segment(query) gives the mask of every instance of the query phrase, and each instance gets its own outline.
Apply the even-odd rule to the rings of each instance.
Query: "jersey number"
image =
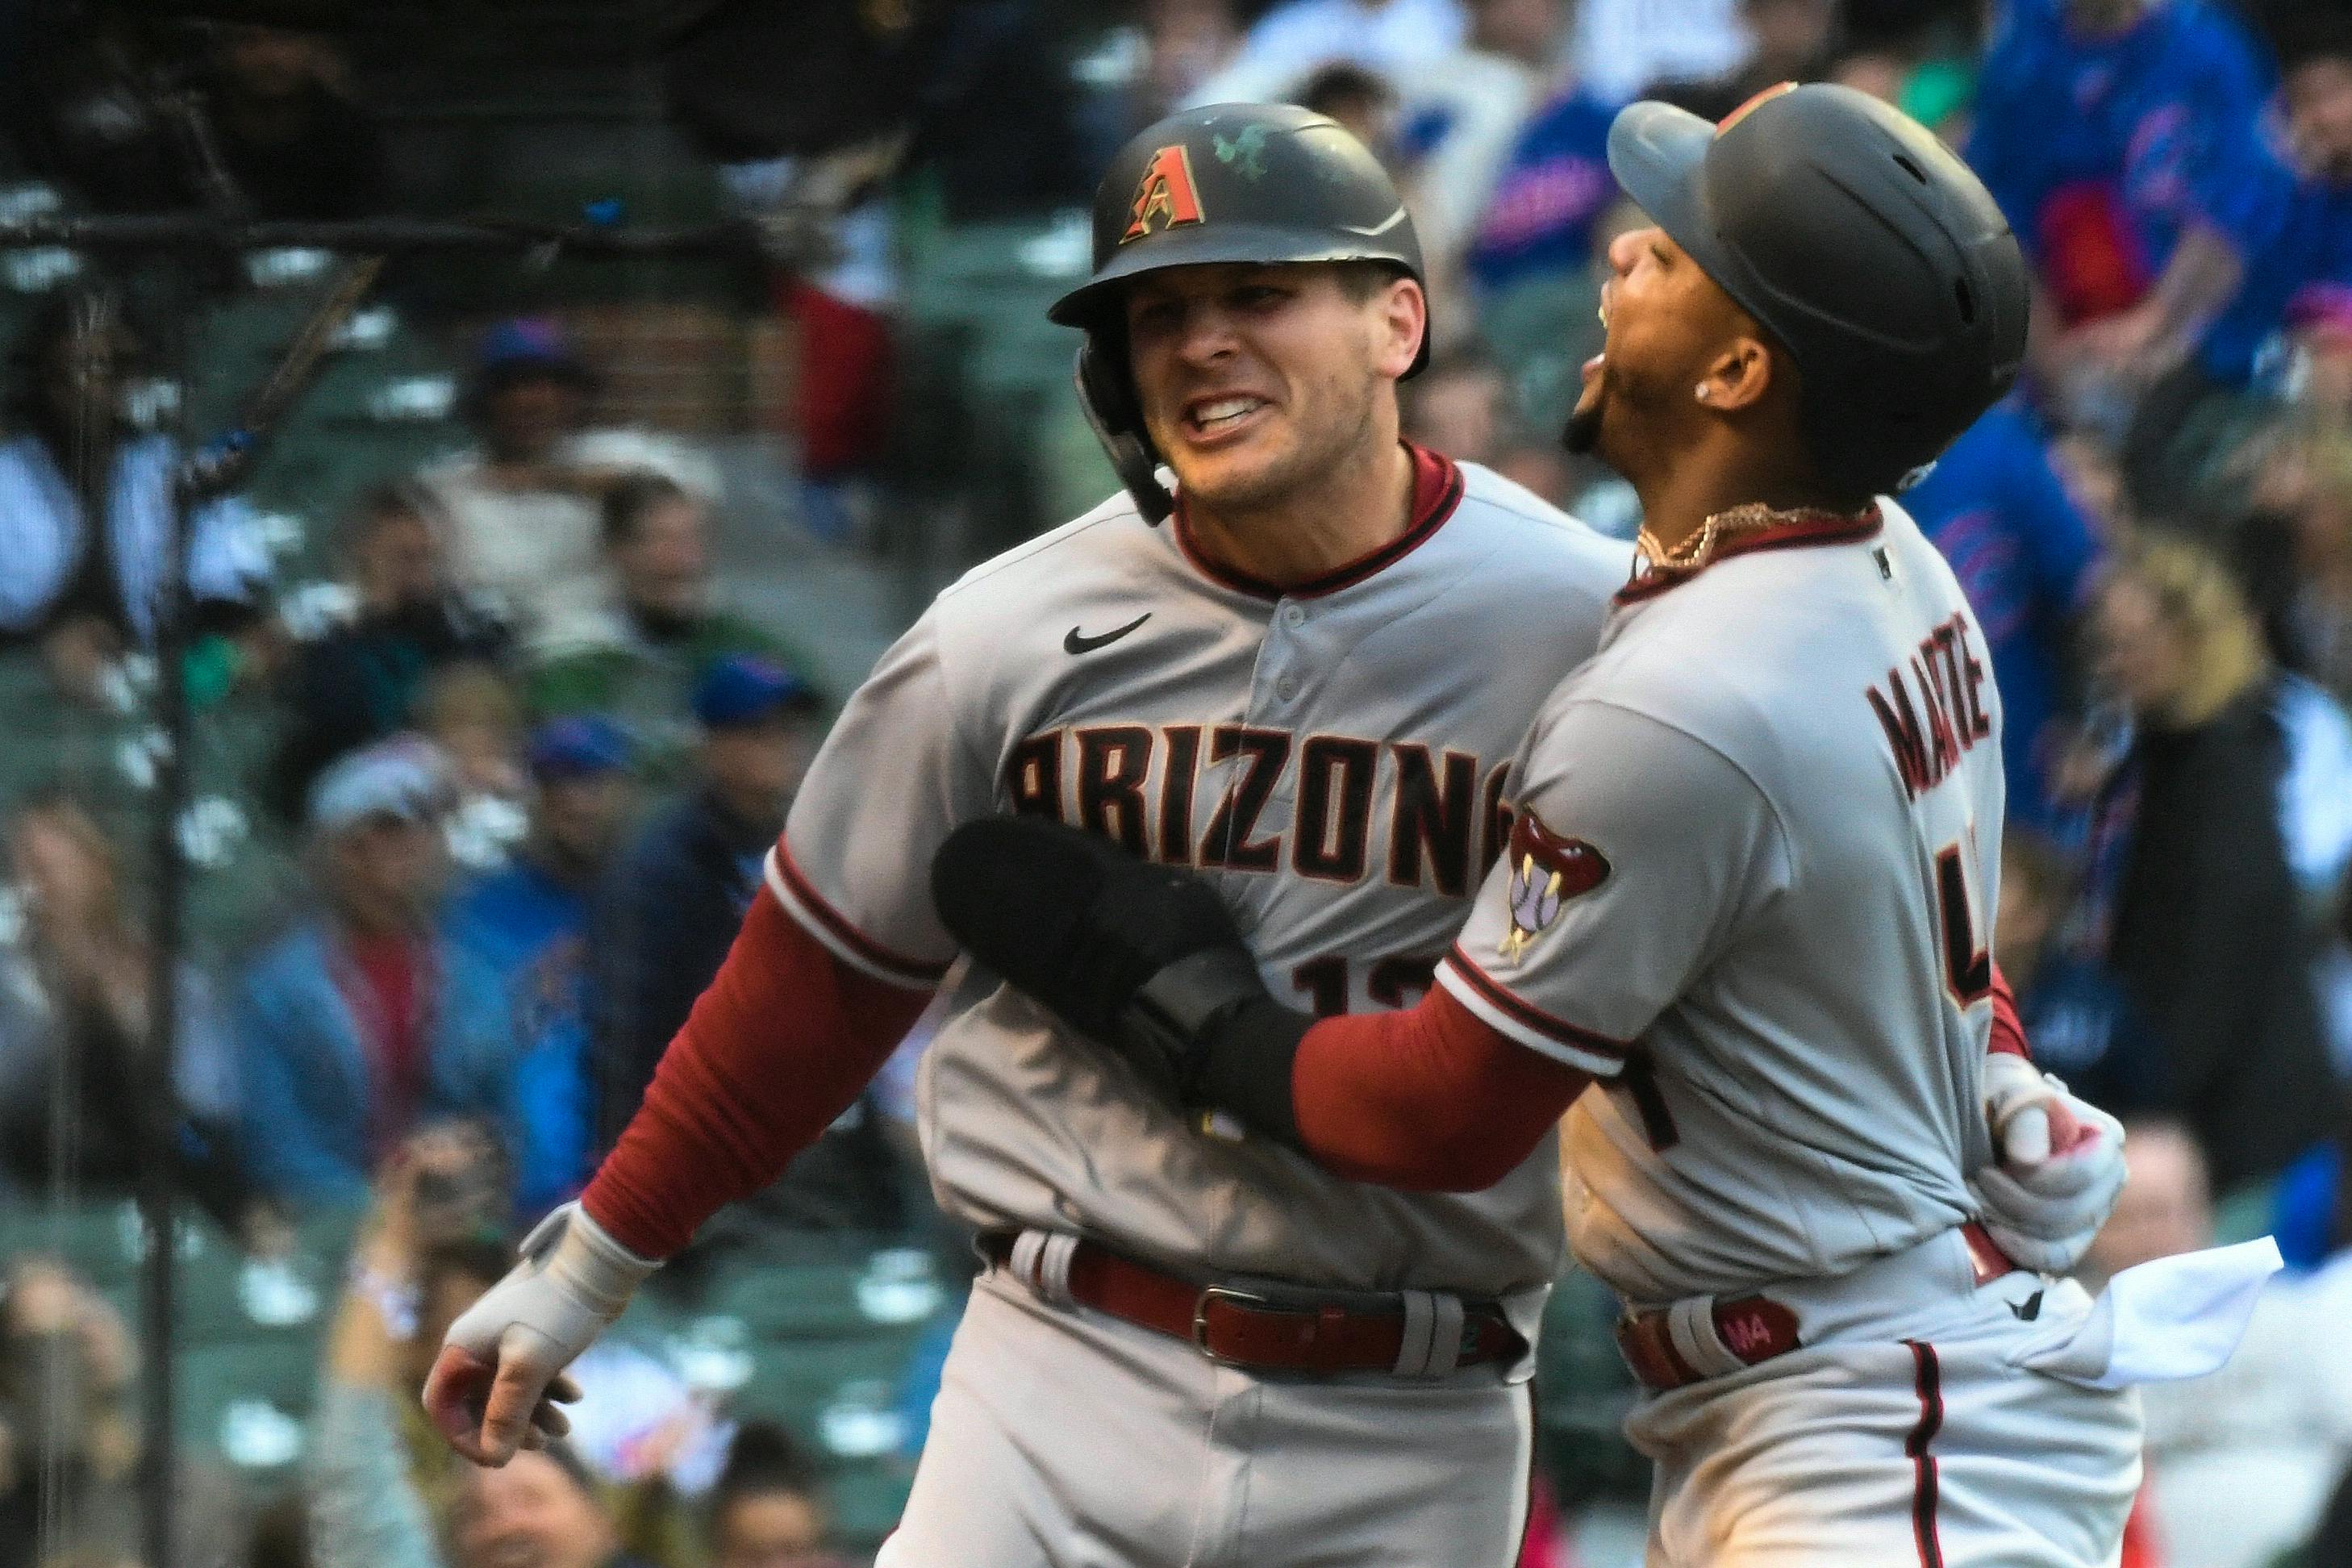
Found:
[[[1394,955],[1378,960],[1370,967],[1366,983],[1369,996],[1376,1006],[1395,1009],[1407,1005],[1410,993],[1425,991],[1432,985],[1436,957],[1429,955]],[[1292,983],[1308,996],[1311,1008],[1318,1017],[1339,1016],[1350,1011],[1350,963],[1344,955],[1327,955],[1298,964],[1292,971]]]
[[[1958,843],[1946,847],[1937,853],[1937,872],[1947,984],[1962,1009],[1990,995],[1991,988],[1991,961],[1989,950],[1979,942],[1971,895]]]

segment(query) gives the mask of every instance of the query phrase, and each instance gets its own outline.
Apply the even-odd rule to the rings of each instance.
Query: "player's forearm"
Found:
[[[1491,1187],[1526,1160],[1590,1081],[1590,1075],[1528,1049],[1491,1028],[1444,991],[1433,988],[1418,1006],[1404,1011],[1324,1019],[1307,1031],[1293,1065],[1293,1096],[1302,1142],[1326,1166],[1352,1179],[1413,1190],[1468,1192]]]
[[[1491,1186],[1526,1159],[1588,1081],[1587,1074],[1534,1053],[1496,1032],[1442,991],[1433,991],[1417,1008],[1395,1012],[1312,1020],[1266,999],[1220,1016],[1202,1035],[1194,1092],[1202,1101],[1229,1111],[1256,1130],[1297,1147],[1336,1173],[1359,1181],[1422,1191],[1477,1191]]]
[[[659,1063],[641,1105],[583,1195],[583,1206],[615,1240],[646,1258],[665,1258],[678,1250],[717,1209],[765,1187],[852,1104],[919,1015],[929,995],[882,984],[838,962],[763,889],[757,898],[726,960]]]

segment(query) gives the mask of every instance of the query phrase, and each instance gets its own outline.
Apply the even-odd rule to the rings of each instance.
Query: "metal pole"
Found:
[[[172,1568],[175,1548],[177,1357],[174,1352],[176,1290],[174,1159],[178,1003],[187,869],[179,828],[186,808],[191,727],[184,672],[191,610],[188,569],[193,499],[185,483],[175,481],[153,638],[157,678],[156,715],[165,743],[158,773],[152,841],[153,881],[150,1014],[152,1029],[137,1121],[148,1130],[139,1143],[139,1202],[147,1247],[141,1295],[142,1420],[140,1480],[145,1560],[155,1568]],[[184,450],[187,439],[185,388],[191,356],[186,314],[196,303],[184,286],[173,321],[170,359],[184,389],[173,428]]]

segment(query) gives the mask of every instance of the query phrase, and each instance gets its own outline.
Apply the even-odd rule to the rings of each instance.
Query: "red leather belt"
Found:
[[[1714,1302],[1711,1314],[1717,1339],[1732,1356],[1753,1366],[1800,1347],[1797,1314],[1788,1306],[1761,1293]],[[1653,1390],[1666,1391],[1701,1381],[1712,1374],[1694,1367],[1674,1342],[1668,1309],[1657,1309],[1624,1316],[1614,1328],[1620,1352],[1638,1380]],[[2019,1269],[1978,1223],[1971,1221],[1959,1227],[1970,1258],[1975,1286],[1980,1287]]]
[[[1320,1373],[1396,1371],[1405,1350],[1410,1320],[1402,1295],[1331,1292],[1258,1280],[1196,1284],[1089,1243],[1078,1240],[1068,1255],[1066,1289],[1070,1300],[1130,1323],[1192,1343],[1213,1362],[1252,1371]],[[1526,1351],[1526,1342],[1493,1302],[1465,1302],[1454,1368],[1513,1361]],[[1014,1236],[992,1233],[980,1240],[982,1254],[1042,1296],[1051,1297],[1045,1283],[1014,1264]]]

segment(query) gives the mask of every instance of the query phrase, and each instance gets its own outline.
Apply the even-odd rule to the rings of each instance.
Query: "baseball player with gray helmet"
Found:
[[[1423,993],[1510,835],[1509,770],[1559,672],[1591,658],[1627,555],[1496,476],[1400,442],[1395,385],[1426,361],[1426,306],[1412,226],[1379,164],[1332,121],[1295,109],[1227,104],[1181,114],[1145,131],[1117,158],[1097,198],[1094,276],[1053,312],[1086,332],[1078,382],[1127,493],[975,571],[941,595],[856,694],[804,783],[734,951],[663,1061],[644,1105],[587,1191],[525,1243],[523,1262],[454,1325],[425,1398],[459,1449],[488,1463],[563,1418],[541,1395],[655,1265],[722,1203],[761,1187],[851,1100],[940,984],[958,950],[931,893],[933,856],[961,825],[1019,818],[1055,822],[1207,890],[1253,984],[1307,1016],[1400,1009]],[[1564,1252],[1556,1146],[1538,1131],[1461,1182],[1379,1185],[1295,1142],[1198,1116],[1129,1056],[1091,1045],[1025,994],[971,983],[923,1065],[920,1134],[940,1202],[978,1233],[989,1261],[955,1339],[903,1524],[882,1552],[887,1568],[1331,1563],[1501,1568],[1516,1552],[1532,1444],[1527,1381],[1538,1318]],[[2020,1216],[2053,1239],[2082,1226],[2081,1203]],[[1079,973],[1121,970],[1117,945],[1069,956]]]
[[[1609,141],[1612,170],[1654,225],[1613,242],[1603,353],[1590,364],[1569,437],[1622,472],[1644,503],[1639,573],[1618,592],[1597,653],[1548,695],[1508,778],[1509,838],[1426,996],[1410,1010],[1317,1020],[1279,994],[1219,887],[1045,821],[975,822],[950,836],[933,869],[940,915],[975,956],[1127,1060],[1171,1103],[1357,1178],[1418,1191],[1476,1188],[1546,1146],[1560,1116],[1570,1246],[1624,1300],[1619,1345],[1650,1394],[1628,1434],[1656,1464],[1649,1559],[1654,1565],[2096,1564],[2113,1561],[2140,1470],[2132,1379],[2207,1370],[2226,1353],[2274,1249],[2202,1255],[2159,1277],[2126,1275],[2097,1306],[2004,1212],[2103,1185],[2121,1129],[1996,1044],[2000,985],[1989,949],[2002,807],[1999,707],[1979,629],[1949,570],[1889,495],[2010,385],[2025,340],[2026,277],[2015,243],[1980,184],[1932,135],[1862,93],[1815,85],[1767,93],[1717,127],[1659,102],[1623,110]],[[2002,1147],[2012,1106],[2034,1100],[2039,1160]]]

